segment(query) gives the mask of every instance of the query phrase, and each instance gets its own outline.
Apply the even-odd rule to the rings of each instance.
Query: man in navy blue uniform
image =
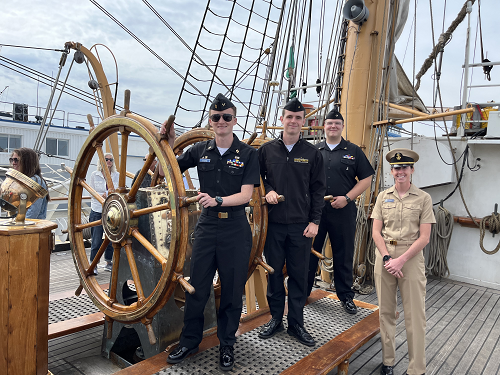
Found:
[[[252,243],[252,234],[245,212],[245,207],[251,198],[254,186],[260,186],[258,154],[255,149],[239,140],[233,133],[233,128],[236,123],[236,109],[232,103],[219,93],[210,107],[209,120],[215,134],[215,139],[197,143],[177,158],[181,172],[191,167],[197,167],[200,184],[199,203],[203,206],[201,214],[195,229],[191,261],[190,282],[195,289],[194,295],[186,294],[186,303],[184,309],[184,325],[179,344],[168,356],[167,363],[179,363],[190,354],[198,351],[198,346],[202,340],[204,320],[203,312],[212,287],[214,275],[217,269],[221,284],[221,296],[217,327],[217,333],[220,343],[219,368],[224,371],[232,370],[234,363],[233,345],[236,341],[235,334],[238,329],[242,306],[242,296],[246,280]],[[169,135],[169,141],[172,146],[175,135],[172,125]],[[165,123],[160,131],[165,134]]]
[[[264,325],[259,334],[262,339],[270,338],[283,329],[283,320],[285,300],[285,293],[282,270],[285,262],[288,276],[288,333],[297,338],[303,345],[314,346],[316,342],[304,327],[303,310],[307,296],[307,281],[309,257],[312,239],[317,234],[322,208],[324,204],[325,178],[322,156],[316,148],[301,137],[301,129],[305,122],[305,111],[301,103],[295,98],[288,102],[280,119],[284,127],[284,131],[280,137],[261,146],[259,152],[261,175],[266,191],[266,200],[269,204],[268,227],[264,253],[268,264],[274,268],[274,274],[269,274],[267,297],[272,317],[270,321]],[[285,201],[278,204],[278,194],[285,196]]]
[[[358,146],[343,139],[341,135],[344,127],[343,116],[336,110],[332,110],[327,114],[324,125],[325,140],[316,145],[323,156],[327,182],[326,195],[332,195],[333,199],[330,203],[326,203],[323,209],[320,226],[313,245],[314,249],[321,253],[328,232],[332,248],[334,272],[334,282],[337,295],[347,313],[356,315],[357,309],[353,301],[354,295],[352,289],[353,273],[352,269],[357,209],[353,201],[367,189],[370,184],[374,170],[363,152]],[[309,264],[308,293],[311,292],[318,264],[318,258],[311,253]]]

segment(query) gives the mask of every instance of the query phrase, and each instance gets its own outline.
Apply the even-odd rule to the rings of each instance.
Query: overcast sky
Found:
[[[117,61],[119,72],[119,85],[118,104],[123,105],[123,90],[127,88],[132,91],[131,109],[157,121],[161,121],[173,113],[183,81],[110,19],[90,1],[81,0],[72,2],[49,0],[39,1],[3,0],[0,16],[0,43],[27,46],[62,49],[66,41],[78,41],[88,48],[95,44],[104,44],[111,49]],[[141,0],[125,0],[119,1],[99,0],[100,4],[182,74],[186,72],[191,54]],[[190,46],[194,45],[205,8],[206,0],[149,0],[155,8]],[[455,32],[451,41],[445,48],[441,82],[444,106],[460,105],[462,68],[464,59],[467,18]],[[0,65],[0,101],[26,103],[32,106],[45,106],[49,97],[49,88],[25,77]],[[61,52],[5,47],[0,47],[0,55],[51,76],[56,76]],[[417,32],[415,65],[417,73],[432,47],[429,1],[419,0],[417,4]],[[494,26],[493,14],[498,2],[494,0],[482,0],[483,46],[490,61],[500,61]],[[413,73],[413,22],[415,2],[411,1],[407,24],[396,47],[396,53],[411,82]],[[463,0],[444,1],[432,0],[435,35],[436,39],[442,31],[444,14],[444,29],[448,27],[463,5]],[[97,115],[95,107],[64,95],[58,108],[73,113]],[[91,92],[87,85],[88,75],[85,65],[75,65],[67,83]],[[477,19],[477,0],[473,10],[471,22],[471,61],[480,62],[480,42],[476,37]],[[472,90],[471,100],[478,102],[493,100],[500,101],[498,87]],[[432,105],[432,68],[423,78],[419,94],[428,106]],[[500,65],[492,70],[492,82],[485,81],[482,70],[475,69],[472,79],[473,85],[499,83]],[[101,49],[100,55],[110,82],[114,82],[116,74],[110,54]],[[222,0],[213,0],[213,9],[228,7],[230,2]],[[11,105],[0,103],[0,111],[11,111]],[[430,134],[428,126],[421,126],[421,133]],[[66,76],[69,60],[62,74],[62,80]],[[211,28],[217,30],[218,24],[213,20]],[[247,0],[238,0],[240,4],[252,3]],[[317,77],[308,77],[308,82],[314,82]],[[73,114],[70,119],[78,119]]]

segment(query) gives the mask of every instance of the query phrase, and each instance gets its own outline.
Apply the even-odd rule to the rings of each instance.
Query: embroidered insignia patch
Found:
[[[302,158],[294,158],[294,162],[297,163],[308,163],[309,161],[308,159]]]
[[[349,154],[347,154],[343,156],[344,159],[355,160],[355,157]]]

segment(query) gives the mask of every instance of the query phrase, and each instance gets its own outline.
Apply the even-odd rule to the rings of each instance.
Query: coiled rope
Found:
[[[486,250],[483,245],[483,241],[486,231],[486,222],[489,221],[489,229],[490,233],[495,234],[500,233],[500,214],[493,212],[490,216],[486,216],[481,220],[479,228],[480,228],[480,246],[483,252],[489,255],[493,255],[493,254],[497,253],[500,248],[500,240],[495,248],[491,251]]]
[[[453,223],[454,225],[453,215],[448,210],[441,206],[438,206],[434,211],[436,219],[436,225],[433,226],[428,247],[428,256],[426,260],[426,275],[430,274],[439,277],[448,277],[450,273],[447,263],[447,254],[453,230]]]

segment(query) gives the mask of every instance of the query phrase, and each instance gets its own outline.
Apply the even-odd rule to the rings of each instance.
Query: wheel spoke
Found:
[[[113,243],[114,253],[113,258],[113,262],[111,280],[110,290],[109,294],[110,300],[113,304],[116,300],[117,287],[118,279],[118,273],[120,257],[120,252],[121,248],[120,244],[116,243]]]
[[[125,198],[129,204],[135,201],[135,197],[140,186],[153,161],[154,161],[155,155],[150,153],[148,156],[146,161],[141,169],[137,178],[131,188],[129,192]]]
[[[130,268],[134,282],[136,291],[138,296],[138,302],[144,299],[144,293],[142,287],[142,286],[136,264],[131,245],[132,241],[129,239],[125,245],[125,249]]]
[[[107,185],[107,189],[109,193],[113,193],[115,190],[114,186],[109,169],[105,161],[104,153],[102,149],[102,143],[95,142],[94,147],[95,147],[99,157],[100,162],[102,167],[102,171],[104,175]]]
[[[86,182],[86,181],[80,178],[77,179],[77,184],[81,185],[83,187],[97,200],[101,203],[101,206],[104,203],[105,199],[91,187]]]
[[[94,270],[99,262],[105,250],[110,242],[110,240],[106,237],[105,237],[97,253],[86,272],[87,272],[87,276],[92,275]]]
[[[164,204],[163,204],[151,207],[147,207],[142,209],[137,209],[130,212],[130,217],[132,218],[136,218],[140,216],[160,211],[168,209],[170,209],[170,203],[166,203]]]
[[[130,132],[122,128],[120,128],[121,133],[122,137],[121,142],[120,165],[119,176],[119,188],[125,188],[125,185],[127,173],[126,168],[126,164],[128,145],[128,139]]]
[[[163,270],[167,263],[166,259],[156,250],[156,249],[145,237],[140,234],[137,227],[133,228],[131,228],[131,232],[130,234],[134,237],[153,255],[158,261],[162,266]]]
[[[80,232],[84,230],[85,229],[97,226],[102,225],[102,220],[96,220],[98,221],[89,222],[85,224],[75,224],[75,230],[76,232]]]
[[[184,173],[184,175],[186,178],[188,185],[189,189],[195,189],[194,185],[191,178],[188,170],[187,169]]]

